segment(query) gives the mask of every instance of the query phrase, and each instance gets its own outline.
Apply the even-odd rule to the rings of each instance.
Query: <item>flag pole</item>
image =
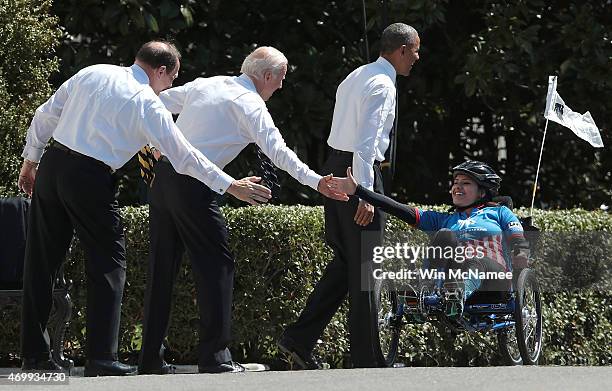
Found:
[[[549,122],[548,117],[546,120],[543,138],[540,152],[539,157],[536,173],[536,176],[533,189],[532,199],[530,213],[529,217],[531,218],[533,215],[533,211],[538,180],[540,167],[541,166],[541,162],[544,146],[547,129],[548,123]]]

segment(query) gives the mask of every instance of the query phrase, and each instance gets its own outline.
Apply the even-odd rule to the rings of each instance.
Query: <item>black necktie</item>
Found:
[[[259,163],[259,167],[260,175],[262,178],[262,184],[268,187],[272,192],[272,198],[270,201],[276,200],[280,191],[280,186],[278,180],[276,172],[276,168],[269,158],[265,155],[259,146],[255,145],[257,155]]]

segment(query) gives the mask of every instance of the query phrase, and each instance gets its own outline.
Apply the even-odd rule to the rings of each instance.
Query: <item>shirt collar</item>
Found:
[[[386,74],[395,82],[396,78],[396,73],[395,69],[391,63],[383,57],[379,57],[376,61],[380,66],[382,66]]]
[[[149,84],[149,78],[143,68],[136,64],[133,64],[130,68],[135,79],[142,84],[150,85]]]
[[[236,77],[237,82],[246,88],[253,92],[257,93],[257,91],[253,81],[252,80],[249,76],[245,74],[241,74],[240,76]]]

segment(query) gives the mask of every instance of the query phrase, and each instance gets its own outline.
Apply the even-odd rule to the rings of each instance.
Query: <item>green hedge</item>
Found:
[[[58,19],[49,14],[52,0],[0,0],[0,171],[0,195],[14,195],[18,193],[16,184],[22,161],[21,155],[25,140],[25,135],[36,108],[48,98],[52,91],[48,81],[51,75],[58,70],[58,62],[54,55],[54,50],[59,43],[61,32],[57,26]]]
[[[266,206],[262,207],[223,208],[230,232],[230,245],[237,259],[236,270],[232,352],[238,361],[270,363],[273,368],[286,368],[287,364],[274,346],[285,325],[296,319],[314,285],[331,257],[331,251],[323,242],[322,208],[298,206]],[[612,335],[612,296],[604,283],[609,281],[612,217],[605,212],[567,211],[536,211],[534,218],[536,224],[549,230],[569,234],[560,238],[555,233],[544,237],[536,255],[536,267],[543,281],[545,334],[543,364],[579,364],[600,365],[612,363]],[[410,365],[489,365],[500,363],[493,337],[464,333],[455,337],[431,324],[407,326],[401,344],[401,358]],[[120,349],[123,358],[135,362],[140,347],[148,247],[147,207],[122,209],[127,241],[128,274],[122,310]],[[169,332],[170,360],[176,363],[195,363],[197,355],[197,315],[195,288],[186,259],[175,288],[173,313]],[[77,244],[71,254],[67,273],[74,283],[75,309],[67,343],[67,354],[79,361],[83,359],[85,285],[83,255]],[[318,353],[334,367],[346,366],[348,358],[348,338],[346,326],[346,310],[344,306],[329,324],[317,347]],[[562,260],[556,259],[544,261],[543,256],[580,253],[590,254],[589,250],[604,256],[595,262],[604,275],[586,287],[581,278],[573,280]],[[18,352],[19,315],[14,308],[3,312],[0,324],[1,360],[14,359]],[[567,243],[575,246],[584,231],[600,235],[598,242],[583,243],[582,248],[568,248]],[[393,218],[388,220],[388,232],[410,230],[404,223]],[[424,240],[421,233],[412,230],[412,241]],[[586,255],[582,260],[590,265],[591,259]]]

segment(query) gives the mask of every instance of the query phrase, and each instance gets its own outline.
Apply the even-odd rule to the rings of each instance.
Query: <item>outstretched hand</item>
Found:
[[[344,192],[339,192],[331,189],[329,185],[330,181],[334,179],[332,174],[322,177],[319,182],[318,187],[318,191],[325,196],[332,199],[340,201],[348,201],[349,199],[348,195]]]
[[[257,183],[261,181],[261,177],[251,176],[238,180],[234,180],[227,190],[228,193],[240,200],[247,202],[252,205],[257,205],[268,202],[268,201],[272,196],[270,189]]]
[[[31,197],[34,187],[35,179],[37,171],[37,164],[25,159],[20,170],[18,182],[18,188]]]
[[[328,181],[329,188],[339,193],[345,193],[349,195],[354,195],[357,187],[357,183],[353,177],[351,167],[347,167],[347,177],[343,178],[336,177],[332,178]]]

